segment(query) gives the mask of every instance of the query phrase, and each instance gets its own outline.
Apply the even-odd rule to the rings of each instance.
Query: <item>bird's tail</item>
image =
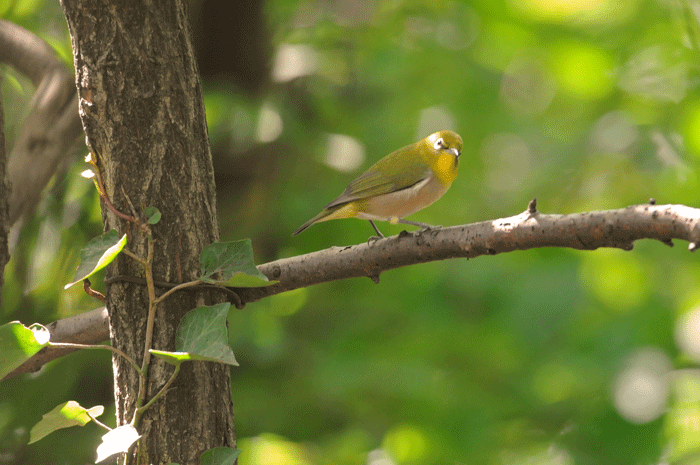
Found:
[[[316,216],[305,223],[291,235],[296,236],[313,224],[319,222],[337,219],[352,218],[357,217],[358,209],[356,202],[350,201],[342,203],[335,203],[335,201],[329,204]]]
[[[305,223],[294,232],[293,232],[292,236],[296,236],[309,227],[313,224],[319,221],[333,213],[333,210],[324,209],[323,211]]]

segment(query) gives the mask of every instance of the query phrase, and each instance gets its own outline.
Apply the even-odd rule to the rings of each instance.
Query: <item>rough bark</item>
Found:
[[[218,240],[214,179],[201,89],[191,43],[191,34],[183,0],[62,0],[72,40],[81,118],[90,151],[96,155],[108,196],[121,212],[132,214],[130,202],[138,216],[143,217],[144,206],[156,206],[162,213],[162,220],[152,230],[156,241],[153,268],[155,280],[182,282],[195,278],[198,267],[198,254],[204,246]],[[138,430],[144,436],[139,443],[139,463],[199,463],[199,455],[214,446],[235,446],[229,370],[224,364],[187,363],[165,397],[145,413]],[[148,298],[147,288],[142,284],[118,282],[106,287],[112,345],[138,360],[143,358]],[[185,313],[198,306],[218,302],[221,296],[205,290],[198,293],[177,293],[158,309],[154,331],[153,348],[174,351],[174,336],[178,323]],[[123,425],[132,419],[138,386],[137,374],[124,360],[115,357],[113,361],[118,422]],[[104,230],[116,229],[129,235],[129,250],[146,258],[146,238],[133,226],[103,208]],[[172,371],[172,367],[151,359],[147,400],[164,384]],[[108,275],[144,276],[143,267],[123,254],[108,270]],[[136,460],[133,453],[127,461]]]
[[[7,181],[6,172],[6,166],[7,162],[6,153],[4,131],[4,119],[3,100],[0,92],[0,303],[2,295],[2,288],[4,280],[4,272],[5,266],[9,260],[8,241],[9,220],[8,203],[10,193]],[[2,82],[0,78],[0,89]]]

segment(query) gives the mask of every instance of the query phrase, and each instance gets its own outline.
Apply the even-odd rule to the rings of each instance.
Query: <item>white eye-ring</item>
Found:
[[[434,145],[434,149],[437,150],[445,149],[446,148],[443,138],[439,138],[435,141]]]

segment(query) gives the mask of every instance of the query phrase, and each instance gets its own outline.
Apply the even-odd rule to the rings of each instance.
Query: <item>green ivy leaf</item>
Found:
[[[147,223],[151,225],[155,225],[156,224],[160,221],[161,217],[162,216],[160,211],[155,207],[150,206],[145,209],[145,214],[147,219]]]
[[[115,454],[126,452],[131,446],[140,436],[137,431],[133,426],[127,424],[114,429],[102,436],[102,443],[96,448],[97,455],[96,464]]]
[[[216,447],[203,453],[200,458],[200,465],[233,465],[235,461],[240,454],[242,450],[225,447]]]
[[[81,261],[73,281],[63,287],[66,289],[87,278],[105,267],[115,259],[125,246],[127,241],[126,234],[120,240],[116,230],[112,230],[100,236],[92,239],[81,251]]]
[[[101,416],[105,408],[102,406],[96,406],[89,409],[84,408],[74,401],[69,401],[59,405],[49,412],[45,414],[39,422],[32,427],[30,434],[30,439],[29,444],[37,441],[49,434],[57,430],[74,426],[83,426],[92,420],[90,416],[95,417]]]
[[[226,319],[231,303],[223,303],[217,305],[200,307],[189,312],[182,319],[176,333],[176,352],[151,350],[151,353],[166,362],[176,366],[186,361],[194,360],[203,361],[210,361],[239,366],[228,343],[228,336],[226,326]]]
[[[14,321],[0,326],[0,380],[30,358],[49,343],[50,334],[46,328],[37,324],[28,329],[18,321]]]
[[[200,262],[202,275],[199,279],[203,282],[221,284],[236,287],[260,287],[274,284],[278,281],[271,281],[257,269],[254,263],[252,247],[250,238],[238,241],[223,243],[215,243],[205,247],[200,255]],[[214,274],[220,274],[221,278],[213,278]]]
[[[225,302],[217,305],[200,307],[189,312],[182,319],[176,333],[176,350],[180,352],[187,352],[198,357],[205,357],[214,361],[238,366],[228,342],[226,320],[231,303]]]

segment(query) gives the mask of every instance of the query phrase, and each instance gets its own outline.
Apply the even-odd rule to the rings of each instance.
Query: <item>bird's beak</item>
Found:
[[[454,155],[454,156],[458,158],[460,156],[460,152],[455,148],[451,148],[447,150]]]

